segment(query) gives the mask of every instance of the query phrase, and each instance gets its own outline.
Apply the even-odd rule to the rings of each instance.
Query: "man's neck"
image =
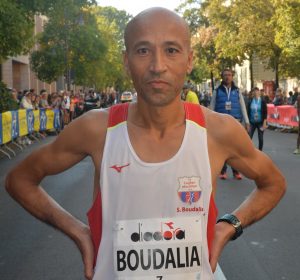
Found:
[[[142,101],[140,101],[137,103],[129,106],[129,120],[135,125],[158,132],[160,134],[164,134],[167,130],[172,129],[181,125],[185,124],[185,112],[183,102],[178,98],[168,105],[164,106],[153,106],[149,105]]]
[[[222,84],[227,88],[231,88],[232,86],[232,82],[226,84],[226,83]]]

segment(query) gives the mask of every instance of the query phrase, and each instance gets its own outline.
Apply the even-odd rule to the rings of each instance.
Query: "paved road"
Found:
[[[299,242],[300,218],[300,192],[299,188],[300,158],[291,154],[295,145],[296,134],[284,134],[272,131],[267,131],[265,139],[266,143],[265,150],[279,166],[287,177],[289,188],[285,197],[278,207],[267,218],[246,230],[243,236],[227,246],[220,260],[220,264],[227,280],[296,280],[300,279],[300,267],[297,262],[300,258]],[[0,159],[0,280],[75,280],[83,279],[81,258],[74,244],[59,232],[52,228],[41,223],[30,216],[7,195],[3,188],[5,175],[12,166],[22,159],[31,151],[42,144],[36,142],[12,160]],[[44,180],[42,184],[47,191],[52,196],[68,210],[81,219],[86,221],[85,213],[89,209],[92,197],[93,168],[90,159],[86,159],[68,171]],[[237,181],[230,179],[225,182],[219,182],[217,200],[220,215],[233,210],[253,189],[253,184],[247,180]],[[52,141],[54,137],[48,137],[43,143]]]
[[[287,179],[288,187],[287,193],[276,209],[275,209],[263,220],[245,230],[244,234],[238,239],[227,246],[222,255],[220,262],[221,267],[225,275],[228,280],[300,280],[300,267],[298,263],[300,256],[299,244],[300,238],[300,183],[300,156],[293,155],[292,152],[295,148],[296,138],[296,134],[286,134],[273,131],[267,131],[265,138],[265,151],[281,169]],[[248,180],[237,181],[230,179],[231,180],[219,182],[216,202],[219,209],[219,214],[230,212],[248,195],[253,188],[253,183]],[[257,143],[256,138],[253,142]]]

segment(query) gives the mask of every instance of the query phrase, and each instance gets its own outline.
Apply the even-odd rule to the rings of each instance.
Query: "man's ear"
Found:
[[[192,72],[193,68],[193,50],[190,50],[189,54],[188,55],[188,61],[187,70],[187,74],[190,74]]]
[[[126,50],[124,50],[123,53],[123,62],[124,68],[126,72],[126,73],[130,78],[131,76],[129,68],[128,59],[128,54]]]

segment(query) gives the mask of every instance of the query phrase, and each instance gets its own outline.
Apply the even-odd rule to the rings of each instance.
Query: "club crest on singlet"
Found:
[[[194,177],[181,177],[178,179],[179,181],[178,195],[180,199],[182,202],[191,204],[196,202],[200,199],[202,190],[200,186],[200,177],[192,176]]]

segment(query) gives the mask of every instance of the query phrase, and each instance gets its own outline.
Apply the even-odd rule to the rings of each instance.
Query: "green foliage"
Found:
[[[27,53],[33,44],[33,35],[34,20],[33,16],[30,12],[20,5],[18,5],[17,1],[7,0],[1,0],[0,3],[0,62],[6,59],[10,56],[15,56],[23,53]]]
[[[112,7],[103,7],[91,6],[89,1],[80,0],[76,1],[68,0],[64,1],[60,0],[53,0],[56,4],[45,10],[49,19],[44,28],[44,32],[38,36],[39,50],[33,52],[31,56],[31,62],[32,68],[40,80],[45,81],[49,83],[56,80],[60,76],[65,74],[67,78],[72,71],[72,77],[75,84],[86,86],[92,86],[100,89],[109,86],[124,87],[128,82],[128,78],[124,75],[122,59],[123,39],[123,34],[126,24],[131,17],[124,11],[120,11]]]
[[[194,38],[194,48],[199,64],[203,69],[207,68],[216,73],[218,69],[224,67],[242,63],[246,59],[250,58],[254,55],[258,56],[269,61],[269,67],[273,69],[276,73],[276,82],[278,82],[279,75],[286,77],[300,77],[300,4],[299,0],[233,0],[229,1],[221,0],[208,0],[204,1],[196,0],[187,0],[181,5],[179,9],[187,20],[190,25]],[[192,5],[201,5],[198,10]]]
[[[12,95],[9,91],[6,86],[3,82],[0,82],[0,113],[13,110],[17,110],[18,108],[19,107],[17,102],[13,99]]]
[[[89,1],[73,1],[69,0],[65,1],[60,0],[56,0],[56,5],[51,8],[48,12],[48,21],[44,27],[44,32],[40,34],[38,40],[39,46],[39,50],[33,52],[31,56],[31,65],[33,70],[37,75],[40,80],[45,81],[49,83],[54,81],[60,76],[65,74],[67,78],[68,88],[71,82],[70,79],[70,73],[73,72],[73,82],[76,84],[85,85],[88,80],[88,75],[95,69],[91,69],[90,65],[94,65],[94,62],[99,60],[105,54],[106,50],[102,35],[98,29],[96,20],[89,10]]]
[[[112,7],[93,7],[93,13],[97,20],[98,28],[103,37],[107,51],[106,55],[102,57],[100,61],[97,61],[97,67],[90,77],[96,87],[101,88],[109,86],[113,86],[118,89],[124,90],[132,87],[131,81],[124,71],[123,64],[122,52],[124,48],[123,34],[127,23],[130,20],[131,16],[124,11],[120,11]]]
[[[283,1],[273,0],[274,5],[276,5],[276,11],[273,17],[273,21],[276,22],[276,28],[275,41],[278,46],[282,49],[282,58],[280,68],[280,73],[285,76],[295,77],[300,78],[300,20],[299,16],[300,12],[300,2],[293,0],[287,0]]]

